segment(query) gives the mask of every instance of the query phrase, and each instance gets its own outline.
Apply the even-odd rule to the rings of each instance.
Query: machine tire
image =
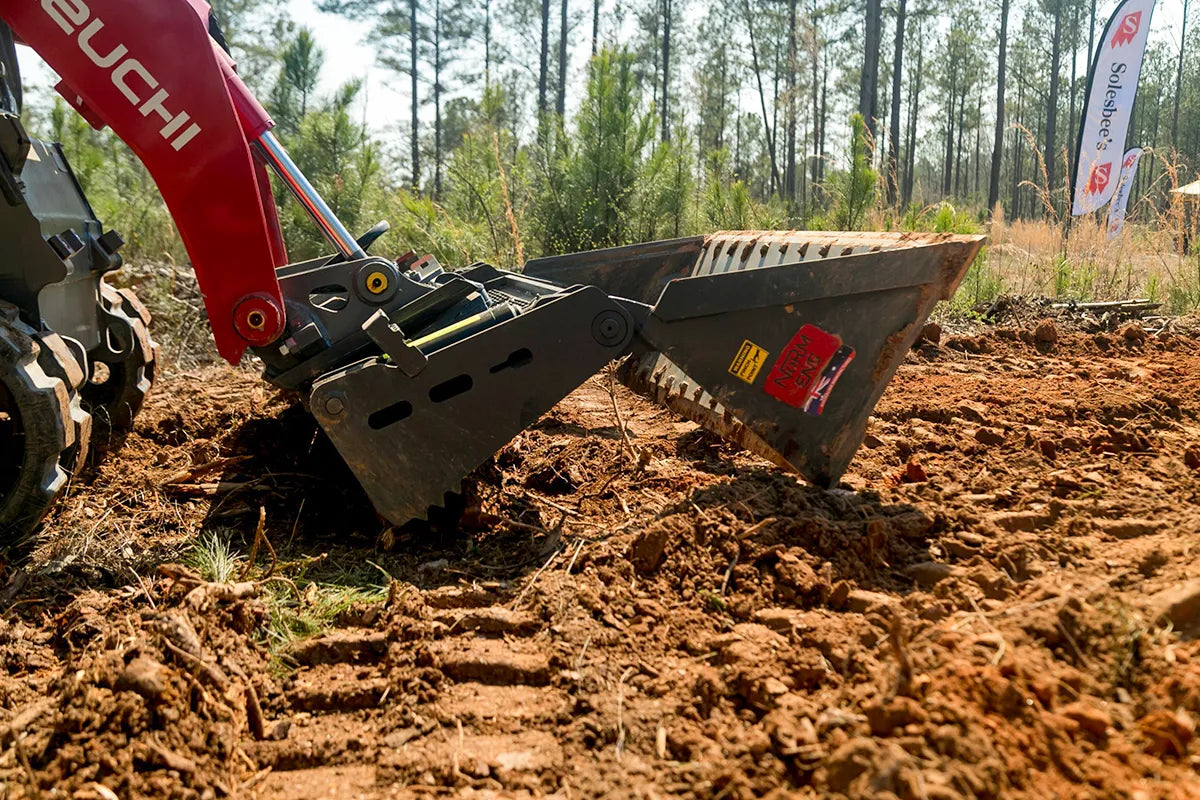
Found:
[[[93,358],[92,372],[81,391],[86,405],[92,414],[97,434],[120,438],[130,431],[155,379],[157,356],[157,348],[149,334],[150,314],[131,289],[117,289],[102,281],[99,285],[101,302],[106,312],[119,318],[128,326],[132,341],[131,351],[123,360],[104,363],[108,375],[101,380]]]
[[[45,359],[38,334],[19,320],[16,307],[0,302],[0,413],[0,505],[0,548],[18,547],[35,528],[68,482],[86,445],[78,439],[77,431],[86,432],[89,423],[71,411],[73,406],[78,410],[78,400],[66,381],[47,372],[40,362]],[[71,462],[71,468],[64,467],[64,460]]]
[[[92,438],[93,424],[92,416],[85,408],[80,394],[86,375],[83,368],[62,337],[51,330],[37,334],[36,339],[40,347],[38,362],[47,374],[62,381],[68,388],[70,395],[68,408],[73,427],[74,442],[63,451],[60,462],[73,478],[77,475],[86,462]]]

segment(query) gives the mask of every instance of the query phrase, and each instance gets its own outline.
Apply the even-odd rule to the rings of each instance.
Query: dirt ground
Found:
[[[0,636],[0,798],[634,797],[1063,798],[1200,798],[1200,538],[1200,340],[1186,334],[1036,332],[1030,327],[955,337],[913,351],[877,409],[865,444],[839,490],[815,490],[597,376],[471,478],[462,527],[386,530],[306,415],[248,373],[215,367],[166,376],[133,434],[74,489],[41,535],[31,564],[6,568]],[[220,572],[221,542],[237,550]],[[613,398],[630,435],[621,437]]]

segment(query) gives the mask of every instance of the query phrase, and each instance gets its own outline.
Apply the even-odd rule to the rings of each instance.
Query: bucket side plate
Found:
[[[621,372],[628,386],[728,440],[823,485],[833,485],[845,471],[860,443],[870,414],[937,301],[951,297],[983,242],[983,237],[910,234],[746,233],[710,236],[690,279],[667,286],[646,329],[654,340],[651,350],[628,360]],[[735,273],[764,272],[740,280]]]

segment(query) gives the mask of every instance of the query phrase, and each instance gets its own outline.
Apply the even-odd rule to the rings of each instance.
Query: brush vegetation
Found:
[[[1200,258],[1187,253],[1196,207],[1167,199],[1166,189],[1178,186],[1182,168],[1159,154],[1159,186],[1137,199],[1123,234],[1107,242],[1101,218],[1085,217],[1068,226],[1064,217],[1065,157],[1055,181],[1031,134],[1024,134],[1040,178],[1020,183],[1034,215],[1008,222],[1002,203],[989,212],[973,200],[921,202],[927,192],[918,185],[906,203],[902,194],[888,204],[888,181],[868,123],[859,114],[849,116],[842,153],[827,159],[820,184],[809,186],[802,206],[750,179],[739,156],[724,148],[702,150],[683,123],[671,119],[664,130],[651,87],[640,77],[638,55],[623,49],[601,49],[589,62],[579,107],[571,116],[544,115],[531,141],[518,136],[520,104],[499,82],[486,85],[476,98],[455,105],[455,140],[447,145],[437,187],[413,188],[385,138],[371,132],[354,114],[363,101],[361,83],[351,82],[324,96],[315,91],[325,58],[309,32],[302,30],[287,39],[277,60],[274,83],[264,88],[282,140],[339,217],[355,232],[389,219],[393,231],[376,246],[377,254],[430,253],[452,268],[480,261],[512,268],[538,256],[730,229],[864,229],[989,233],[991,245],[964,281],[954,305],[966,308],[988,303],[1001,293],[1084,300],[1144,297],[1162,301],[1172,312],[1185,313],[1200,307]],[[33,102],[32,127],[64,143],[80,180],[102,219],[125,235],[129,262],[161,264],[141,288],[182,350],[208,341],[195,321],[200,302],[187,269],[187,256],[168,212],[145,169],[111,133],[95,131],[61,100]],[[276,186],[283,228],[292,261],[316,257],[329,249],[298,204]]]

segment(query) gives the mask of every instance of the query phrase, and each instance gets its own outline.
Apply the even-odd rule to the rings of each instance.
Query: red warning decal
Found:
[[[837,381],[855,355],[855,349],[844,345],[839,337],[807,323],[801,328],[784,349],[767,377],[764,389],[768,394],[780,401],[814,415],[819,415]]]

